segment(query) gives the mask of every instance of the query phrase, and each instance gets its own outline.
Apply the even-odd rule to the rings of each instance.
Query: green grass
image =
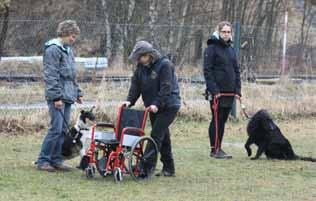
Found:
[[[316,200],[316,164],[308,162],[296,161],[273,161],[263,158],[255,162],[248,159],[242,146],[246,140],[245,127],[246,122],[241,121],[236,123],[229,122],[227,126],[227,133],[224,140],[224,147],[226,151],[234,155],[233,160],[218,160],[207,157],[209,153],[207,132],[208,122],[196,122],[178,119],[172,127],[172,138],[177,177],[173,178],[155,178],[142,183],[136,183],[128,176],[124,177],[124,181],[117,185],[111,176],[105,179],[98,175],[93,179],[86,179],[82,172],[76,170],[68,173],[47,173],[36,170],[32,163],[36,159],[44,135],[36,135],[31,133],[28,135],[0,136],[0,152],[2,156],[0,160],[0,200],[30,200],[34,201],[39,200],[65,200],[69,201],[90,200],[182,200],[219,200],[236,201],[261,200],[265,201]],[[314,130],[316,126],[312,119],[304,119],[278,121],[280,126],[291,142],[296,152],[303,155],[316,155],[316,138]],[[66,162],[74,166],[78,163],[79,158]]]

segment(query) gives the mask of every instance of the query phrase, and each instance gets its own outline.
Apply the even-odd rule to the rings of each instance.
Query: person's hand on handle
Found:
[[[220,99],[221,95],[222,94],[218,93],[214,95],[214,98],[218,99],[219,97]]]
[[[56,109],[62,109],[63,104],[62,100],[57,100],[59,101],[54,101],[54,105]]]
[[[131,103],[130,101],[124,101],[118,106],[125,105],[123,106],[128,107],[132,104]]]
[[[235,97],[240,100],[241,100],[241,96],[239,94],[235,94]]]
[[[151,105],[148,107],[150,112],[157,113],[158,111],[158,107],[155,105]]]

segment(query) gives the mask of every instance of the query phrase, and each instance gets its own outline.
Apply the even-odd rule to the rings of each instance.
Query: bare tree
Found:
[[[131,34],[130,24],[133,23],[132,18],[134,14],[135,8],[136,3],[135,0],[129,0],[127,6],[127,14],[124,27],[124,33],[123,31],[124,37],[124,61],[126,62],[128,55],[133,45],[134,41],[129,38],[130,32]]]
[[[310,29],[314,18],[315,18],[316,13],[315,6],[316,8],[316,3],[314,4],[313,0],[304,0],[303,5],[303,10],[302,15],[303,13],[301,26],[300,41],[299,48],[296,55],[296,65],[298,65],[302,63],[304,58],[305,47],[306,47],[309,37]]]
[[[175,50],[176,54],[176,58],[175,60],[178,64],[182,56],[183,49],[180,48],[182,47],[184,40],[183,42],[183,37],[185,30],[185,20],[191,4],[191,1],[189,0],[187,0],[183,2],[183,6],[182,11],[179,22],[179,27],[177,36],[176,41]],[[182,63],[181,61],[180,63]]]
[[[0,43],[0,61],[3,54],[3,50],[5,41],[7,36],[9,20],[9,15],[10,11],[9,7],[10,5],[10,1],[8,0],[4,0],[0,1],[0,15],[1,15],[3,19],[2,30],[1,28]]]
[[[219,21],[228,20],[233,23],[240,22],[242,43],[247,42],[248,46],[241,50],[240,55],[247,60],[252,60],[254,66],[259,66],[263,63],[268,64],[273,57],[278,58],[282,28],[283,12],[287,6],[294,10],[293,4],[285,0],[168,0],[84,0],[79,4],[74,0],[69,0],[67,4],[63,4],[61,0],[57,1],[43,1],[26,0],[22,1],[11,1],[10,14],[10,26],[8,26],[9,13],[3,6],[0,12],[2,19],[0,25],[0,53],[3,54],[4,41],[7,54],[17,55],[22,54],[36,54],[48,36],[55,35],[56,22],[64,18],[71,18],[78,21],[82,30],[81,37],[84,43],[78,43],[77,52],[82,55],[89,55],[102,54],[109,58],[109,64],[123,64],[127,63],[127,58],[136,40],[147,39],[161,50],[163,54],[167,53],[171,55],[171,59],[178,65],[187,64],[198,64],[201,58],[201,52],[205,47],[207,38],[214,30],[215,26]],[[310,42],[313,36],[312,27],[315,20],[315,0],[304,0],[305,4],[302,8],[302,18],[300,27],[297,32],[300,35],[296,38],[304,49],[301,53],[305,52],[310,46],[314,47]],[[37,22],[13,22],[13,15],[20,19],[43,19],[43,16],[48,16],[49,23]],[[5,37],[12,33],[24,33],[12,38]],[[292,44],[297,43],[292,38],[292,33],[289,38]],[[30,9],[31,4],[38,9]],[[0,0],[0,4],[6,0]],[[50,19],[57,19],[56,21]]]
[[[311,0],[304,0],[303,13],[302,21],[301,26],[301,44],[304,46],[308,40],[309,33],[314,17],[315,19],[316,12],[315,7],[316,5],[314,4],[315,5],[311,4],[314,2]]]
[[[103,50],[104,48],[104,52],[103,52],[108,59],[109,63],[110,66],[112,62],[112,55],[111,51],[112,45],[111,30],[111,26],[109,20],[109,11],[108,0],[101,0],[101,4],[103,13],[103,17],[105,29],[105,34],[103,42],[105,42],[105,44],[102,43],[101,46]]]
[[[154,44],[158,46],[160,44],[157,41],[155,26],[156,22],[157,24],[158,16],[158,0],[150,0],[149,9],[149,16],[150,20],[149,21],[150,37]]]
[[[174,44],[174,13],[173,4],[173,0],[168,0],[168,5],[167,3],[168,11],[168,19],[170,27],[169,26],[168,36],[167,53],[170,54],[171,57],[173,55],[171,54],[172,48]]]

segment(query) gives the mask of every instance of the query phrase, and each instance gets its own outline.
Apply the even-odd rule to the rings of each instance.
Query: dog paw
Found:
[[[249,159],[253,160],[257,160],[259,158],[255,157],[253,157]]]

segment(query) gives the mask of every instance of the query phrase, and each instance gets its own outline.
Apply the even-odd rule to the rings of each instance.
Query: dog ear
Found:
[[[83,114],[86,112],[83,110],[81,110],[80,113]]]

